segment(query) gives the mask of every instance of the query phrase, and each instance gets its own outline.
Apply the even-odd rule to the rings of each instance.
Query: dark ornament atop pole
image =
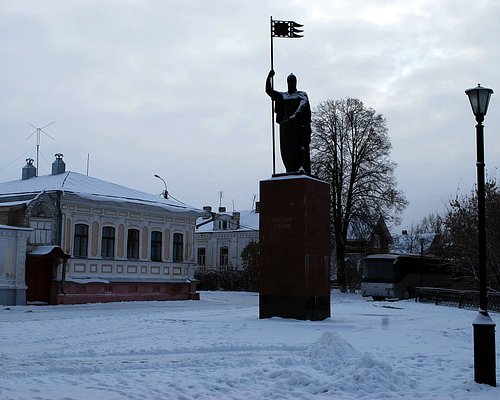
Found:
[[[272,26],[272,37],[291,38],[300,38],[304,36],[300,34],[304,31],[297,28],[300,28],[304,26],[293,21],[284,21],[272,20],[271,16]]]

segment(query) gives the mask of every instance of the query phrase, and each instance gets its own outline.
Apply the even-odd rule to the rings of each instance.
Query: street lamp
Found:
[[[477,154],[477,186],[478,208],[478,235],[479,257],[479,276],[480,302],[479,313],[473,322],[474,344],[474,370],[475,382],[487,384],[491,386],[496,386],[496,363],[495,340],[495,324],[488,314],[487,309],[487,301],[486,248],[485,205],[485,174],[484,151],[484,131],[482,123],[487,112],[492,89],[482,87],[479,83],[476,88],[472,88],[465,91],[469,99],[477,123],[476,128]]]
[[[159,179],[164,183],[165,189],[162,194],[165,199],[168,199],[168,194],[167,185],[164,179],[160,176],[156,174],[154,174],[154,178],[155,177]]]

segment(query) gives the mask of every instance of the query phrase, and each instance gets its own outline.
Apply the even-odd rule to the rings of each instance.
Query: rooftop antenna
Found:
[[[42,132],[49,137],[54,140],[56,140],[51,135],[44,131],[44,129],[51,125],[55,123],[57,121],[55,121],[42,127],[36,127],[30,123],[28,122],[26,123],[30,126],[35,129],[26,139],[27,140],[32,137],[36,132],[37,136],[36,155],[36,176],[38,176],[39,172],[39,162],[40,148],[41,134]]]

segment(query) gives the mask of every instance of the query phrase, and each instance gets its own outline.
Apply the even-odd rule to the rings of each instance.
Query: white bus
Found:
[[[452,282],[452,271],[448,262],[444,260],[431,257],[415,255],[381,254],[368,256],[362,261],[363,268],[361,290],[364,297],[371,297],[376,301],[384,300],[387,298],[395,298],[406,299],[415,296],[417,287],[437,287],[446,288],[451,286]]]

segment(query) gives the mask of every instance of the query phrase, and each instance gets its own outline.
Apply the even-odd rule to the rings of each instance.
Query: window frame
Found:
[[[181,262],[183,261],[184,241],[184,235],[181,233],[174,233],[173,236],[172,257],[173,262]]]
[[[34,231],[30,235],[29,239],[29,243],[33,245],[48,245],[52,244],[53,236],[54,222],[52,218],[42,217],[34,217],[30,219],[30,226]]]
[[[219,264],[221,267],[225,267],[229,266],[229,247],[227,246],[221,246],[219,249]]]
[[[150,253],[150,257],[151,261],[157,261],[161,262],[162,260],[163,235],[161,231],[155,230],[151,231]],[[153,237],[156,236],[156,238]]]
[[[197,250],[197,264],[200,266],[205,266],[206,264],[206,248],[204,247],[199,247]]]
[[[101,233],[101,257],[107,259],[113,259],[115,256],[116,231],[114,226],[103,226]],[[111,235],[105,235],[105,232],[113,234]]]
[[[129,228],[127,232],[127,258],[131,260],[138,260],[139,258],[140,242],[140,230],[138,229],[133,228]],[[131,237],[132,235],[130,234],[136,234],[136,237]]]
[[[73,253],[73,257],[78,258],[88,258],[89,233],[89,225],[82,223],[77,223],[74,227]],[[78,232],[78,228],[82,228],[80,227],[85,227],[84,232]]]

